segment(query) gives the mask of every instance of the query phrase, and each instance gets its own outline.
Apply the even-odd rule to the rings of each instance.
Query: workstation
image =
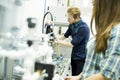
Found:
[[[70,8],[75,6],[75,7],[79,8],[81,13],[80,18],[81,19],[87,24],[89,30],[91,25],[90,24],[92,13],[92,8],[93,8],[92,4],[92,0],[0,0],[0,80],[65,80],[66,75],[67,76],[73,76],[73,65],[71,68],[72,55],[73,57],[74,50],[73,46],[77,46],[76,45],[73,40],[75,38],[72,35],[66,38],[64,41],[73,44],[72,47],[64,46],[64,43],[59,42],[58,37],[59,36],[64,35],[65,38],[68,34],[66,31],[68,30],[68,26],[70,26],[70,23],[68,19],[69,14],[67,14],[69,9]],[[86,41],[88,42],[92,40],[94,36],[93,37],[92,32],[88,31],[88,34],[87,39],[88,37],[90,38]],[[120,67],[118,68],[117,66],[119,73],[117,73],[118,75],[118,79],[120,76]],[[85,45],[87,48],[86,44],[87,44],[85,39]],[[93,29],[93,32],[95,32],[95,29]],[[86,33],[84,32],[84,30],[82,34]],[[76,54],[76,56],[80,56],[78,55]],[[76,34],[78,31],[77,29]],[[84,56],[83,54],[82,57]],[[119,57],[120,59],[120,54]],[[120,60],[119,58],[118,61]]]

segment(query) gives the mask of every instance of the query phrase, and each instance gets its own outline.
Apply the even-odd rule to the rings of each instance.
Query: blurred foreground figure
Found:
[[[91,21],[91,30],[94,36],[94,40],[93,38],[89,43],[87,47],[87,55],[84,67],[82,73],[81,73],[77,76],[70,76],[65,78],[65,80],[119,80],[119,76],[120,76],[118,72],[119,72],[120,68],[120,34],[120,0],[92,0],[93,2],[93,11]],[[95,26],[96,34],[93,33],[93,28],[92,24],[94,20],[95,22]]]

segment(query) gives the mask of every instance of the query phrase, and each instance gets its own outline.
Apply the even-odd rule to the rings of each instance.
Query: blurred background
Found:
[[[0,79],[3,80],[55,80],[62,80],[63,76],[70,75],[71,75],[70,69],[70,64],[71,48],[65,47],[54,43],[54,39],[59,35],[64,34],[66,30],[68,25],[66,13],[68,7],[75,6],[80,8],[82,16],[81,16],[84,21],[90,26],[90,21],[92,9],[92,5],[91,0],[0,0]],[[72,39],[67,39],[68,42]],[[89,36],[92,37],[92,35]],[[46,27],[51,27],[49,28]]]

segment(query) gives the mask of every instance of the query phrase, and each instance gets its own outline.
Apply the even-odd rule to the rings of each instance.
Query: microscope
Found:
[[[53,45],[55,38],[55,36],[53,30],[54,28],[53,17],[51,13],[51,11],[50,13],[49,11],[45,13],[43,19],[42,32],[43,34],[47,34],[48,35],[49,41],[48,42],[50,46],[54,46]],[[49,16],[50,14],[50,19],[46,19],[48,20],[45,22],[45,19],[47,15]]]

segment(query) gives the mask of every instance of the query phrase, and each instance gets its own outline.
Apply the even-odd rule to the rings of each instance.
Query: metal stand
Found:
[[[5,57],[4,60],[4,74],[3,78],[4,76],[3,80],[7,80],[6,74],[7,70],[7,57]]]

